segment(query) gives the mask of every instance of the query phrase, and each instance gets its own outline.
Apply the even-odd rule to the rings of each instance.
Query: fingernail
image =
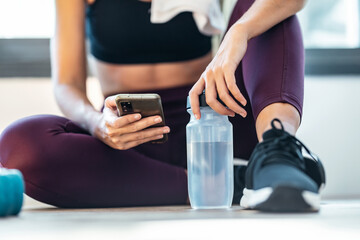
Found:
[[[160,123],[162,121],[161,117],[157,117],[157,119],[156,117],[154,121],[157,123]]]
[[[248,101],[243,101],[242,104],[244,106],[246,106],[247,102]]]
[[[138,114],[134,116],[134,119],[140,119],[141,115],[139,114]]]
[[[244,112],[242,112],[241,115],[244,119],[245,118],[247,114]]]
[[[171,130],[167,127],[163,129],[163,133],[169,133],[170,131]]]
[[[199,116],[196,114],[194,115],[197,120],[199,120]]]
[[[158,135],[156,138],[160,139],[164,137],[163,135]]]

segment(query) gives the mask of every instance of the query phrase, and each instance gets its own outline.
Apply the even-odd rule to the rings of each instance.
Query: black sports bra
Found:
[[[94,4],[87,7],[86,16],[86,28],[87,36],[90,41],[90,47],[92,55],[98,59],[106,62],[120,64],[153,63],[183,61],[198,58],[208,53],[211,49],[211,38],[200,33],[190,11],[181,13],[166,23],[158,24],[152,24],[150,21],[150,12],[151,2],[143,2],[136,0],[97,0]]]

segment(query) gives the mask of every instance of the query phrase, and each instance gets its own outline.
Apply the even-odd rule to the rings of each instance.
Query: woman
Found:
[[[34,116],[17,121],[4,131],[0,140],[0,161],[4,167],[20,169],[24,173],[27,194],[40,201],[61,207],[101,207],[182,204],[187,202],[187,189],[185,127],[189,119],[185,109],[186,97],[190,91],[191,105],[195,115],[200,118],[197,96],[205,89],[207,103],[216,111],[230,116],[234,127],[234,157],[248,159],[265,131],[289,141],[290,135],[294,135],[299,125],[302,111],[303,91],[303,48],[299,26],[294,14],[303,7],[305,0],[241,0],[237,2],[231,17],[228,30],[216,55],[212,60],[210,38],[200,33],[190,12],[183,12],[163,24],[151,24],[149,15],[150,1],[121,0],[98,0],[88,6],[81,0],[57,0],[56,5],[56,32],[52,44],[52,65],[55,97],[60,108],[67,118],[52,116]],[[158,116],[143,118],[138,114],[117,117],[114,95],[123,92],[156,92],[162,99],[167,127],[145,129],[163,120]],[[95,71],[105,98],[104,108],[101,113],[93,107],[86,96],[86,63],[85,34],[90,40],[91,52],[95,57]],[[284,171],[297,176],[303,169],[302,165],[276,161]],[[317,194],[318,188],[313,178],[307,174],[300,174],[300,178],[308,182],[304,189]],[[168,143],[156,145],[148,142],[163,137],[163,133],[169,133]],[[298,155],[302,147],[293,139],[291,145],[291,155]],[[273,118],[279,118],[285,131],[274,128]],[[268,186],[258,186],[246,178],[247,188],[262,189]],[[236,186],[235,194],[238,202],[242,186]],[[216,100],[217,95],[226,104],[227,109]],[[248,201],[245,206],[255,207]],[[305,161],[301,156],[297,161]],[[250,163],[258,161],[251,159]]]

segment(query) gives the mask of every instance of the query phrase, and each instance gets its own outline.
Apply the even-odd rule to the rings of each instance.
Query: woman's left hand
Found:
[[[245,118],[247,114],[243,107],[238,104],[234,99],[234,98],[244,106],[245,106],[247,102],[237,86],[235,76],[235,72],[247,49],[248,35],[246,29],[240,24],[234,24],[226,34],[215,56],[201,76],[189,92],[191,107],[196,119],[200,119],[199,96],[203,91],[205,89],[206,102],[213,110],[222,115],[235,116],[235,113],[239,114]],[[228,108],[224,107],[217,99],[218,96],[225,103]]]

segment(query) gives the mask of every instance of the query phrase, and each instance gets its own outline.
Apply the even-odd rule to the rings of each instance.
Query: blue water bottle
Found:
[[[24,186],[22,174],[18,170],[12,169],[6,169],[0,167],[0,217],[10,216],[11,215],[17,215],[20,211],[22,207],[23,201]]]
[[[232,125],[226,116],[218,114],[208,106],[205,100],[205,93],[199,96],[201,116],[200,120],[196,119],[192,112],[188,96],[187,106],[187,110],[191,116],[190,121],[186,127],[187,149],[188,188],[190,203],[192,208],[197,209],[231,208],[234,187],[233,182],[233,134]]]

